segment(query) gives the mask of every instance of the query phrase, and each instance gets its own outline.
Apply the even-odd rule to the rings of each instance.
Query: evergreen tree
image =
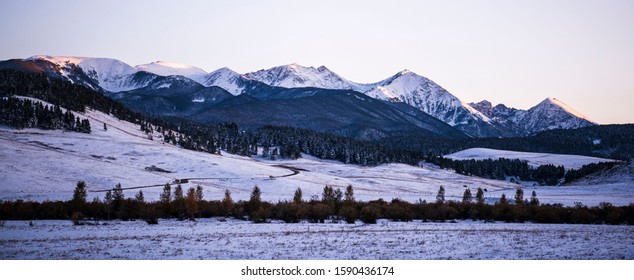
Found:
[[[523,194],[523,190],[520,188],[519,187],[516,191],[515,198],[515,204],[518,205],[522,205],[524,202]]]
[[[198,203],[202,202],[204,197],[203,190],[202,186],[199,183],[196,187],[195,192],[195,198]]]
[[[164,185],[163,191],[160,195],[160,201],[161,207],[165,216],[169,216],[171,211],[171,207],[172,195],[171,187],[169,183],[168,183]]]
[[[463,194],[462,202],[465,203],[471,203],[471,202],[473,198],[471,192],[469,188],[466,188]]]
[[[340,189],[341,188],[337,188],[334,192],[335,203],[337,203],[341,202],[343,197],[343,194]]]
[[[90,122],[88,119],[85,119],[81,121],[81,127],[80,131],[84,133],[91,133],[91,129]]]
[[[173,195],[174,201],[178,200],[182,200],[184,199],[184,195],[182,187],[179,183],[175,188],[174,191]]]
[[[105,209],[107,214],[107,219],[110,220],[110,216],[112,209],[113,196],[111,190],[108,190],[105,195],[104,202]]]
[[[143,190],[139,190],[139,191],[135,196],[135,200],[138,202],[143,203],[145,202],[144,195],[142,191]]]
[[[295,192],[294,194],[293,201],[294,203],[299,205],[300,204],[302,203],[302,192],[301,188],[298,187]]]
[[[480,204],[484,203],[484,193],[482,189],[483,188],[479,188],[477,189],[476,198],[476,202]]]
[[[335,195],[334,190],[332,186],[326,185],[323,190],[322,195],[322,202],[326,203],[330,202],[334,202],[335,198]]]
[[[250,213],[252,213],[260,209],[261,203],[261,193],[260,188],[256,185],[253,190],[250,197],[249,204],[249,209]]]
[[[75,212],[82,213],[86,207],[86,196],[87,198],[86,183],[83,181],[78,181],[75,189],[74,190],[73,197],[71,201],[71,203],[72,211]]]
[[[125,198],[122,187],[120,183],[117,183],[113,189],[113,202],[122,202]]]
[[[125,198],[122,187],[120,183],[117,183],[113,189],[112,198],[112,205],[113,211],[118,217],[125,218],[126,213],[124,212],[123,205]]]
[[[224,197],[221,203],[224,213],[225,216],[229,216],[232,215],[233,206],[233,202],[231,197],[231,193],[230,191],[226,189],[225,192]]]
[[[83,181],[78,181],[75,189],[74,190],[72,202],[77,205],[82,205],[86,203],[87,192],[86,187],[86,183]]]
[[[185,207],[185,199],[182,187],[179,183],[174,189],[173,195],[172,208],[179,220],[180,220],[184,219],[184,215],[186,210]]]
[[[507,199],[505,194],[502,194],[499,201],[500,204],[507,204]]]
[[[445,190],[443,186],[441,185],[438,191],[436,198],[437,203],[439,203],[441,204],[445,202]]]
[[[530,205],[533,206],[538,206],[540,203],[536,195],[536,193],[533,189],[532,194],[530,200]]]
[[[351,203],[350,204],[355,202],[354,193],[352,185],[348,185],[346,188],[344,202],[349,203]]]

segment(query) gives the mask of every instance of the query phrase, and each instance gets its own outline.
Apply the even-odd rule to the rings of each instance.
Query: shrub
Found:
[[[84,220],[84,217],[82,213],[78,212],[73,212],[71,216],[71,221],[72,221],[74,225],[84,225],[83,218]]]
[[[365,206],[361,211],[360,218],[363,223],[370,224],[376,224],[378,218],[380,218],[381,213],[379,208],[376,206],[370,204],[370,205]]]
[[[309,221],[309,222],[316,223],[324,223],[327,218],[331,215],[330,208],[326,204],[322,203],[313,203],[308,206],[308,209],[306,215]]]
[[[339,216],[343,218],[348,224],[354,224],[357,218],[357,211],[355,207],[351,205],[345,205],[340,209],[339,214]]]

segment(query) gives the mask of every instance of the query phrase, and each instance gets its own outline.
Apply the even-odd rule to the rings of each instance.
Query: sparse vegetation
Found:
[[[475,203],[466,202],[469,195],[464,195],[461,201],[441,200],[431,203],[423,201],[412,203],[397,199],[387,202],[380,199],[367,202],[355,200],[352,186],[347,187],[345,195],[330,186],[325,187],[322,199],[301,200],[297,194],[300,189],[296,191],[292,201],[282,201],[275,203],[262,201],[260,188],[255,186],[250,200],[234,202],[228,189],[221,200],[203,200],[202,195],[202,187],[189,188],[186,195],[181,194],[183,187],[175,187],[173,194],[170,184],[165,185],[159,201],[145,202],[140,191],[134,198],[124,198],[119,184],[107,192],[104,200],[95,199],[91,202],[84,202],[81,189],[86,187],[84,182],[78,182],[73,198],[67,201],[51,201],[37,202],[20,200],[0,202],[0,221],[13,220],[70,219],[76,224],[81,224],[92,219],[117,219],[128,220],[141,219],[150,224],[157,224],[159,218],[192,218],[227,217],[246,218],[258,223],[279,220],[289,223],[295,223],[304,220],[314,223],[323,223],[328,220],[352,223],[359,220],[365,223],[376,223],[378,219],[388,219],[396,221],[407,221],[416,220],[429,221],[472,220],[518,222],[555,223],[612,224],[623,224],[634,225],[634,203],[627,206],[615,206],[609,203],[603,203],[599,206],[589,207],[578,203],[572,207],[566,207],[560,204],[541,204],[534,191],[528,201],[523,199],[523,191],[517,190],[513,204],[504,195],[494,204],[483,203],[482,189],[478,189]],[[178,210],[182,205],[182,211]]]

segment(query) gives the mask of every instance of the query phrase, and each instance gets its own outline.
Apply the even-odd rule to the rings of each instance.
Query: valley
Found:
[[[465,189],[483,188],[487,190],[485,196],[487,201],[494,202],[503,194],[510,198],[520,186],[528,194],[534,190],[542,203],[561,203],[572,207],[576,201],[593,207],[605,201],[617,205],[627,205],[634,201],[633,184],[634,178],[625,176],[618,181],[601,184],[545,187],[529,185],[523,186],[510,182],[460,175],[451,170],[444,170],[430,164],[415,166],[394,163],[375,166],[346,165],[336,161],[318,159],[305,154],[298,160],[275,160],[238,156],[223,152],[221,156],[179,148],[161,141],[162,135],[155,132],[151,140],[138,126],[115,118],[97,111],[89,110],[85,113],[75,113],[80,117],[89,119],[94,130],[90,135],[54,130],[0,128],[0,177],[4,183],[0,188],[0,200],[30,200],[37,201],[70,199],[77,181],[83,180],[88,184],[89,201],[96,197],[103,199],[104,191],[121,182],[124,189],[133,188],[123,193],[131,198],[140,186],[149,202],[158,200],[162,185],[173,182],[178,179],[191,178],[183,187],[202,185],[206,199],[221,199],[225,190],[229,190],[235,200],[248,200],[253,187],[257,185],[262,189],[262,199],[271,202],[291,200],[294,190],[301,188],[306,198],[316,197],[320,198],[325,184],[344,190],[347,185],[354,186],[357,199],[364,201],[379,199],[389,201],[395,198],[411,202],[422,200],[433,201],[440,186],[445,187],[447,200],[460,200]],[[546,160],[539,163],[559,163],[556,159],[562,156],[542,155]],[[148,170],[152,165],[169,172],[163,172]],[[46,164],[32,164],[46,159]],[[103,131],[104,122],[108,129]],[[572,156],[563,156],[569,158],[579,158]]]

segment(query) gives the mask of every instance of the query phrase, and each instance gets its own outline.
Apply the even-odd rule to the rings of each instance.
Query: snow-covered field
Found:
[[[468,160],[473,159],[477,160],[490,159],[497,159],[501,158],[526,160],[530,166],[538,167],[536,166],[551,164],[557,166],[564,166],[565,169],[578,169],[587,164],[602,162],[610,162],[615,160],[594,157],[575,155],[540,153],[523,152],[500,150],[485,148],[471,148],[444,156],[447,158],[459,160]]]
[[[0,259],[259,259],[490,259],[634,259],[634,226],[584,225],[514,224],[463,221],[456,223],[391,222],[381,219],[377,225],[317,224],[253,224],[249,222],[234,220],[221,222],[216,219],[201,219],[196,222],[181,222],[174,220],[160,220],[159,225],[148,225],[143,221],[111,222],[107,225],[91,226],[75,226],[69,221],[34,221],[31,227],[28,221],[8,221],[0,230]]]
[[[89,192],[88,199],[103,198],[104,193],[99,191],[113,188],[115,184],[121,183],[124,188],[146,186],[143,190],[146,200],[158,200],[163,185],[176,179],[193,178],[182,187],[187,188],[199,184],[203,186],[205,199],[220,200],[227,188],[235,200],[247,200],[255,184],[261,188],[263,199],[268,201],[291,200],[296,188],[301,187],[306,201],[313,196],[320,197],[324,186],[329,185],[343,189],[349,184],[353,186],[357,200],[390,199],[398,198],[412,202],[422,200],[433,201],[440,186],[445,186],[447,199],[460,200],[466,186],[474,191],[479,187],[486,189],[485,198],[492,202],[504,193],[511,198],[519,185],[507,182],[460,175],[428,164],[418,167],[401,164],[388,164],[375,167],[363,167],[316,159],[309,156],[298,160],[272,161],[236,156],[225,153],[221,156],[185,150],[162,142],[159,134],[155,134],[152,141],[134,125],[95,111],[89,111],[85,114],[76,114],[83,118],[89,118],[93,132],[89,134],[33,129],[18,130],[0,126],[0,200],[11,200],[20,199],[37,201],[70,199],[77,181],[82,180],[87,182]],[[559,187],[524,187],[526,196],[534,189],[542,203],[562,203],[569,206],[579,202],[589,205],[597,205],[603,201],[618,205],[627,205],[634,202],[633,180],[630,176],[617,183]],[[166,173],[145,170],[152,165],[172,172]],[[127,197],[132,197],[139,189],[123,191]],[[287,167],[302,168],[299,174],[283,177],[295,173]],[[103,130],[103,123],[107,124],[107,130]]]
[[[159,225],[150,226],[141,221],[110,221],[108,225],[88,226],[73,226],[70,221],[32,221],[7,221],[0,229],[0,259],[450,259],[634,259],[634,229],[630,226],[511,224],[462,221],[457,223],[399,223],[382,220],[377,225],[315,224],[256,224],[235,220],[201,219],[195,223],[161,219]],[[484,188],[487,201],[495,201],[503,193],[512,198],[519,184],[465,176],[426,163],[418,167],[399,164],[388,164],[375,167],[363,167],[322,160],[306,156],[302,159],[273,161],[236,156],[225,153],[221,156],[185,150],[162,142],[158,133],[151,140],[134,125],[94,111],[89,111],[79,117],[90,119],[93,132],[89,134],[32,129],[18,130],[0,126],[0,200],[69,200],[77,181],[84,180],[88,185],[88,199],[105,196],[102,191],[121,183],[124,188],[141,187],[147,200],[157,200],[164,184],[179,179],[190,178],[185,188],[199,184],[203,186],[205,199],[220,200],[227,188],[235,200],[247,200],[255,184],[261,188],[263,199],[268,201],[291,200],[296,187],[302,187],[305,200],[320,196],[325,185],[343,188],[350,184],[354,187],[356,200],[363,200],[400,198],[407,201],[434,200],[439,186],[445,186],[447,199],[460,200],[465,188]],[[527,197],[534,189],[542,203],[552,203],[598,205],[601,201],[623,206],[634,203],[633,179],[632,172],[625,172],[604,184],[599,181],[577,186],[553,187],[523,187]],[[171,172],[147,171],[152,165]],[[139,189],[123,191],[127,197],[132,197]]]

